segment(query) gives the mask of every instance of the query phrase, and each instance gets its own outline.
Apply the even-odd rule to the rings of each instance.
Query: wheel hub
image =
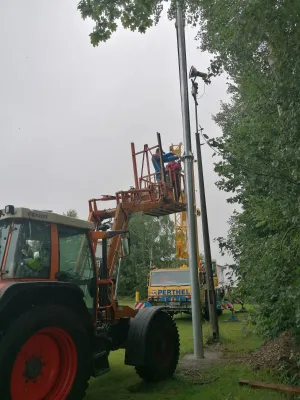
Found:
[[[36,379],[37,377],[41,375],[42,370],[43,366],[41,359],[36,357],[34,357],[29,360],[29,361],[25,363],[25,368],[24,375],[25,379],[32,380]]]

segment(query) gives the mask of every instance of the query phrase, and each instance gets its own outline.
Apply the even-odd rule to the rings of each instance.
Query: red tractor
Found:
[[[94,231],[94,223],[51,213],[7,206],[0,214],[0,263],[1,267],[0,290],[0,382],[1,400],[61,400],[65,399],[78,400],[84,399],[90,377],[97,377],[109,371],[109,352],[121,348],[125,349],[125,363],[134,367],[141,378],[147,381],[156,381],[172,376],[176,368],[179,355],[179,337],[175,322],[163,309],[151,308],[137,314],[129,307],[121,307],[111,301],[114,288],[114,280],[108,277],[107,258],[107,241],[116,238],[120,239],[122,252],[121,257],[126,256],[129,248],[127,231],[106,231],[107,226],[100,226],[104,230]],[[98,240],[102,240],[103,253],[99,269],[96,263],[93,247]]]
[[[155,216],[171,214],[185,210],[186,205],[176,201],[174,191],[163,173],[161,182],[157,183],[150,171],[149,159],[152,151],[158,146],[162,152],[160,138],[158,134],[158,145],[151,148],[145,145],[143,151],[135,153],[134,144],[131,145],[134,171],[135,187],[127,191],[118,192],[115,196],[105,196],[98,200],[89,200],[89,222],[48,212],[17,208],[11,205],[0,211],[0,386],[1,400],[79,400],[84,399],[90,377],[97,377],[109,371],[109,355],[112,350],[125,349],[125,364],[134,366],[139,376],[146,381],[158,381],[172,376],[177,366],[179,355],[179,335],[174,319],[161,307],[151,307],[138,312],[127,306],[119,306],[115,296],[114,268],[118,259],[127,256],[130,248],[128,230],[128,223],[132,213],[139,212]],[[97,209],[98,201],[113,200],[117,203],[115,208]],[[99,266],[96,261],[96,248],[100,241],[102,245],[102,257]],[[137,171],[137,155],[142,155],[141,177]],[[113,220],[113,225],[106,224],[109,219]]]

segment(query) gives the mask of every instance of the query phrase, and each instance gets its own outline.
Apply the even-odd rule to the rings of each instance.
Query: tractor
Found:
[[[91,376],[97,377],[109,371],[109,355],[112,350],[125,349],[125,364],[134,367],[138,375],[145,381],[155,382],[172,376],[177,366],[179,355],[179,336],[175,322],[163,308],[150,308],[138,313],[129,307],[119,305],[117,301],[113,301],[114,280],[110,275],[108,265],[108,254],[114,240],[119,243],[118,257],[127,257],[130,247],[130,238],[127,230],[111,230],[109,225],[102,224],[95,229],[95,223],[47,212],[9,206],[0,211],[0,377],[1,400],[82,400],[85,396]],[[94,249],[100,239],[102,243],[102,258],[99,266],[96,262]]]

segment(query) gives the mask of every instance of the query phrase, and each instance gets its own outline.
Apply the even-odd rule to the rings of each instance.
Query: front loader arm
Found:
[[[108,274],[110,280],[112,276],[116,262],[117,255],[120,254],[121,239],[121,235],[117,235],[111,238],[109,247],[108,252],[107,262]],[[114,223],[112,229],[114,231],[118,231],[127,230],[129,221],[129,217],[130,215],[128,211],[127,212],[123,209],[122,204],[118,204],[116,210],[114,218]]]

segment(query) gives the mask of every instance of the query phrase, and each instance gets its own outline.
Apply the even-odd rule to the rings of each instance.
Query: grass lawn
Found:
[[[111,371],[107,374],[91,381],[86,400],[98,400],[102,398],[109,400],[166,400],[170,399],[177,400],[227,400],[285,399],[283,394],[265,390],[251,389],[247,387],[240,387],[238,383],[239,378],[271,382],[277,382],[275,377],[266,372],[255,373],[246,366],[241,364],[227,363],[209,368],[203,372],[199,378],[199,382],[192,381],[187,377],[179,375],[170,380],[153,385],[143,383],[132,368],[124,365],[124,351],[118,351],[111,354],[110,359]],[[251,328],[246,322],[247,314],[238,314],[238,318],[242,321],[237,323],[225,322],[231,314],[226,311],[223,316],[219,318],[222,347],[228,360],[255,349],[262,345],[262,340],[253,333]],[[193,352],[192,326],[191,319],[186,317],[177,317],[176,321],[180,332],[181,348],[181,356]],[[209,337],[209,324],[203,323],[204,340]]]

